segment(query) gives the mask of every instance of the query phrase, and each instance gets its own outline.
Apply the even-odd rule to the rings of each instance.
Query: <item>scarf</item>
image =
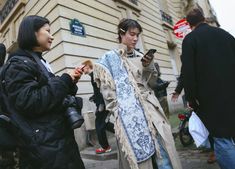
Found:
[[[118,116],[120,120],[121,125],[124,129],[127,140],[133,152],[136,159],[137,163],[139,163],[148,159],[155,153],[155,149],[154,142],[151,135],[145,115],[143,107],[140,101],[135,92],[133,81],[129,80],[129,73],[123,63],[122,65],[122,59],[117,49],[112,51],[108,52],[96,63],[104,69],[110,74],[115,85],[117,101],[118,112]]]

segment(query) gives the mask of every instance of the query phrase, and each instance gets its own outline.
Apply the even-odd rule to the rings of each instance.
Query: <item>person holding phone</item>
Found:
[[[155,50],[151,50],[144,55],[136,50],[135,47],[138,41],[142,28],[136,20],[128,19],[122,19],[118,26],[118,39],[120,43],[120,48],[106,52],[94,65],[94,78],[103,96],[107,110],[114,114],[115,120],[114,125],[119,153],[119,168],[122,169],[157,169],[180,169],[182,168],[176,151],[170,125],[151,87],[155,86],[158,72],[157,72],[153,62]]]

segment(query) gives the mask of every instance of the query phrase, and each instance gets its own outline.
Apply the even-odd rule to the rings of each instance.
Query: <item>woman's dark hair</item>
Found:
[[[0,43],[0,68],[4,63],[6,55],[6,48],[4,44]]]
[[[32,50],[33,47],[38,46],[38,44],[35,33],[36,32],[42,27],[46,24],[48,24],[50,23],[48,19],[40,16],[32,15],[33,16],[28,16],[24,18],[20,25],[18,35],[18,39],[17,39],[19,47],[19,48],[27,50]]]
[[[131,19],[122,19],[119,24],[118,27],[118,39],[121,44],[121,35],[125,34],[129,29],[138,28],[141,34],[142,30],[142,28],[140,24],[135,20]]]
[[[190,25],[191,26],[195,26],[204,21],[205,21],[205,19],[204,14],[202,10],[198,8],[195,8],[193,9],[187,14],[186,19]]]

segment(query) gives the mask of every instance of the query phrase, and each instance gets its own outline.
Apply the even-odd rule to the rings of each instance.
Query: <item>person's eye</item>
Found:
[[[135,33],[132,33],[129,35],[134,36],[135,36]]]

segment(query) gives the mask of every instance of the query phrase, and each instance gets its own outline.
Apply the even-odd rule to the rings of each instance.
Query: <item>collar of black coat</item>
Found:
[[[200,27],[209,25],[207,23],[203,22],[200,23],[196,26],[194,30],[199,28]]]
[[[29,51],[18,48],[16,51],[10,54],[9,53],[8,61],[11,57],[16,56],[25,56],[30,58],[33,59],[33,56],[29,53],[33,51]],[[46,60],[42,57],[42,53],[40,52],[34,52],[39,58],[45,61]]]

